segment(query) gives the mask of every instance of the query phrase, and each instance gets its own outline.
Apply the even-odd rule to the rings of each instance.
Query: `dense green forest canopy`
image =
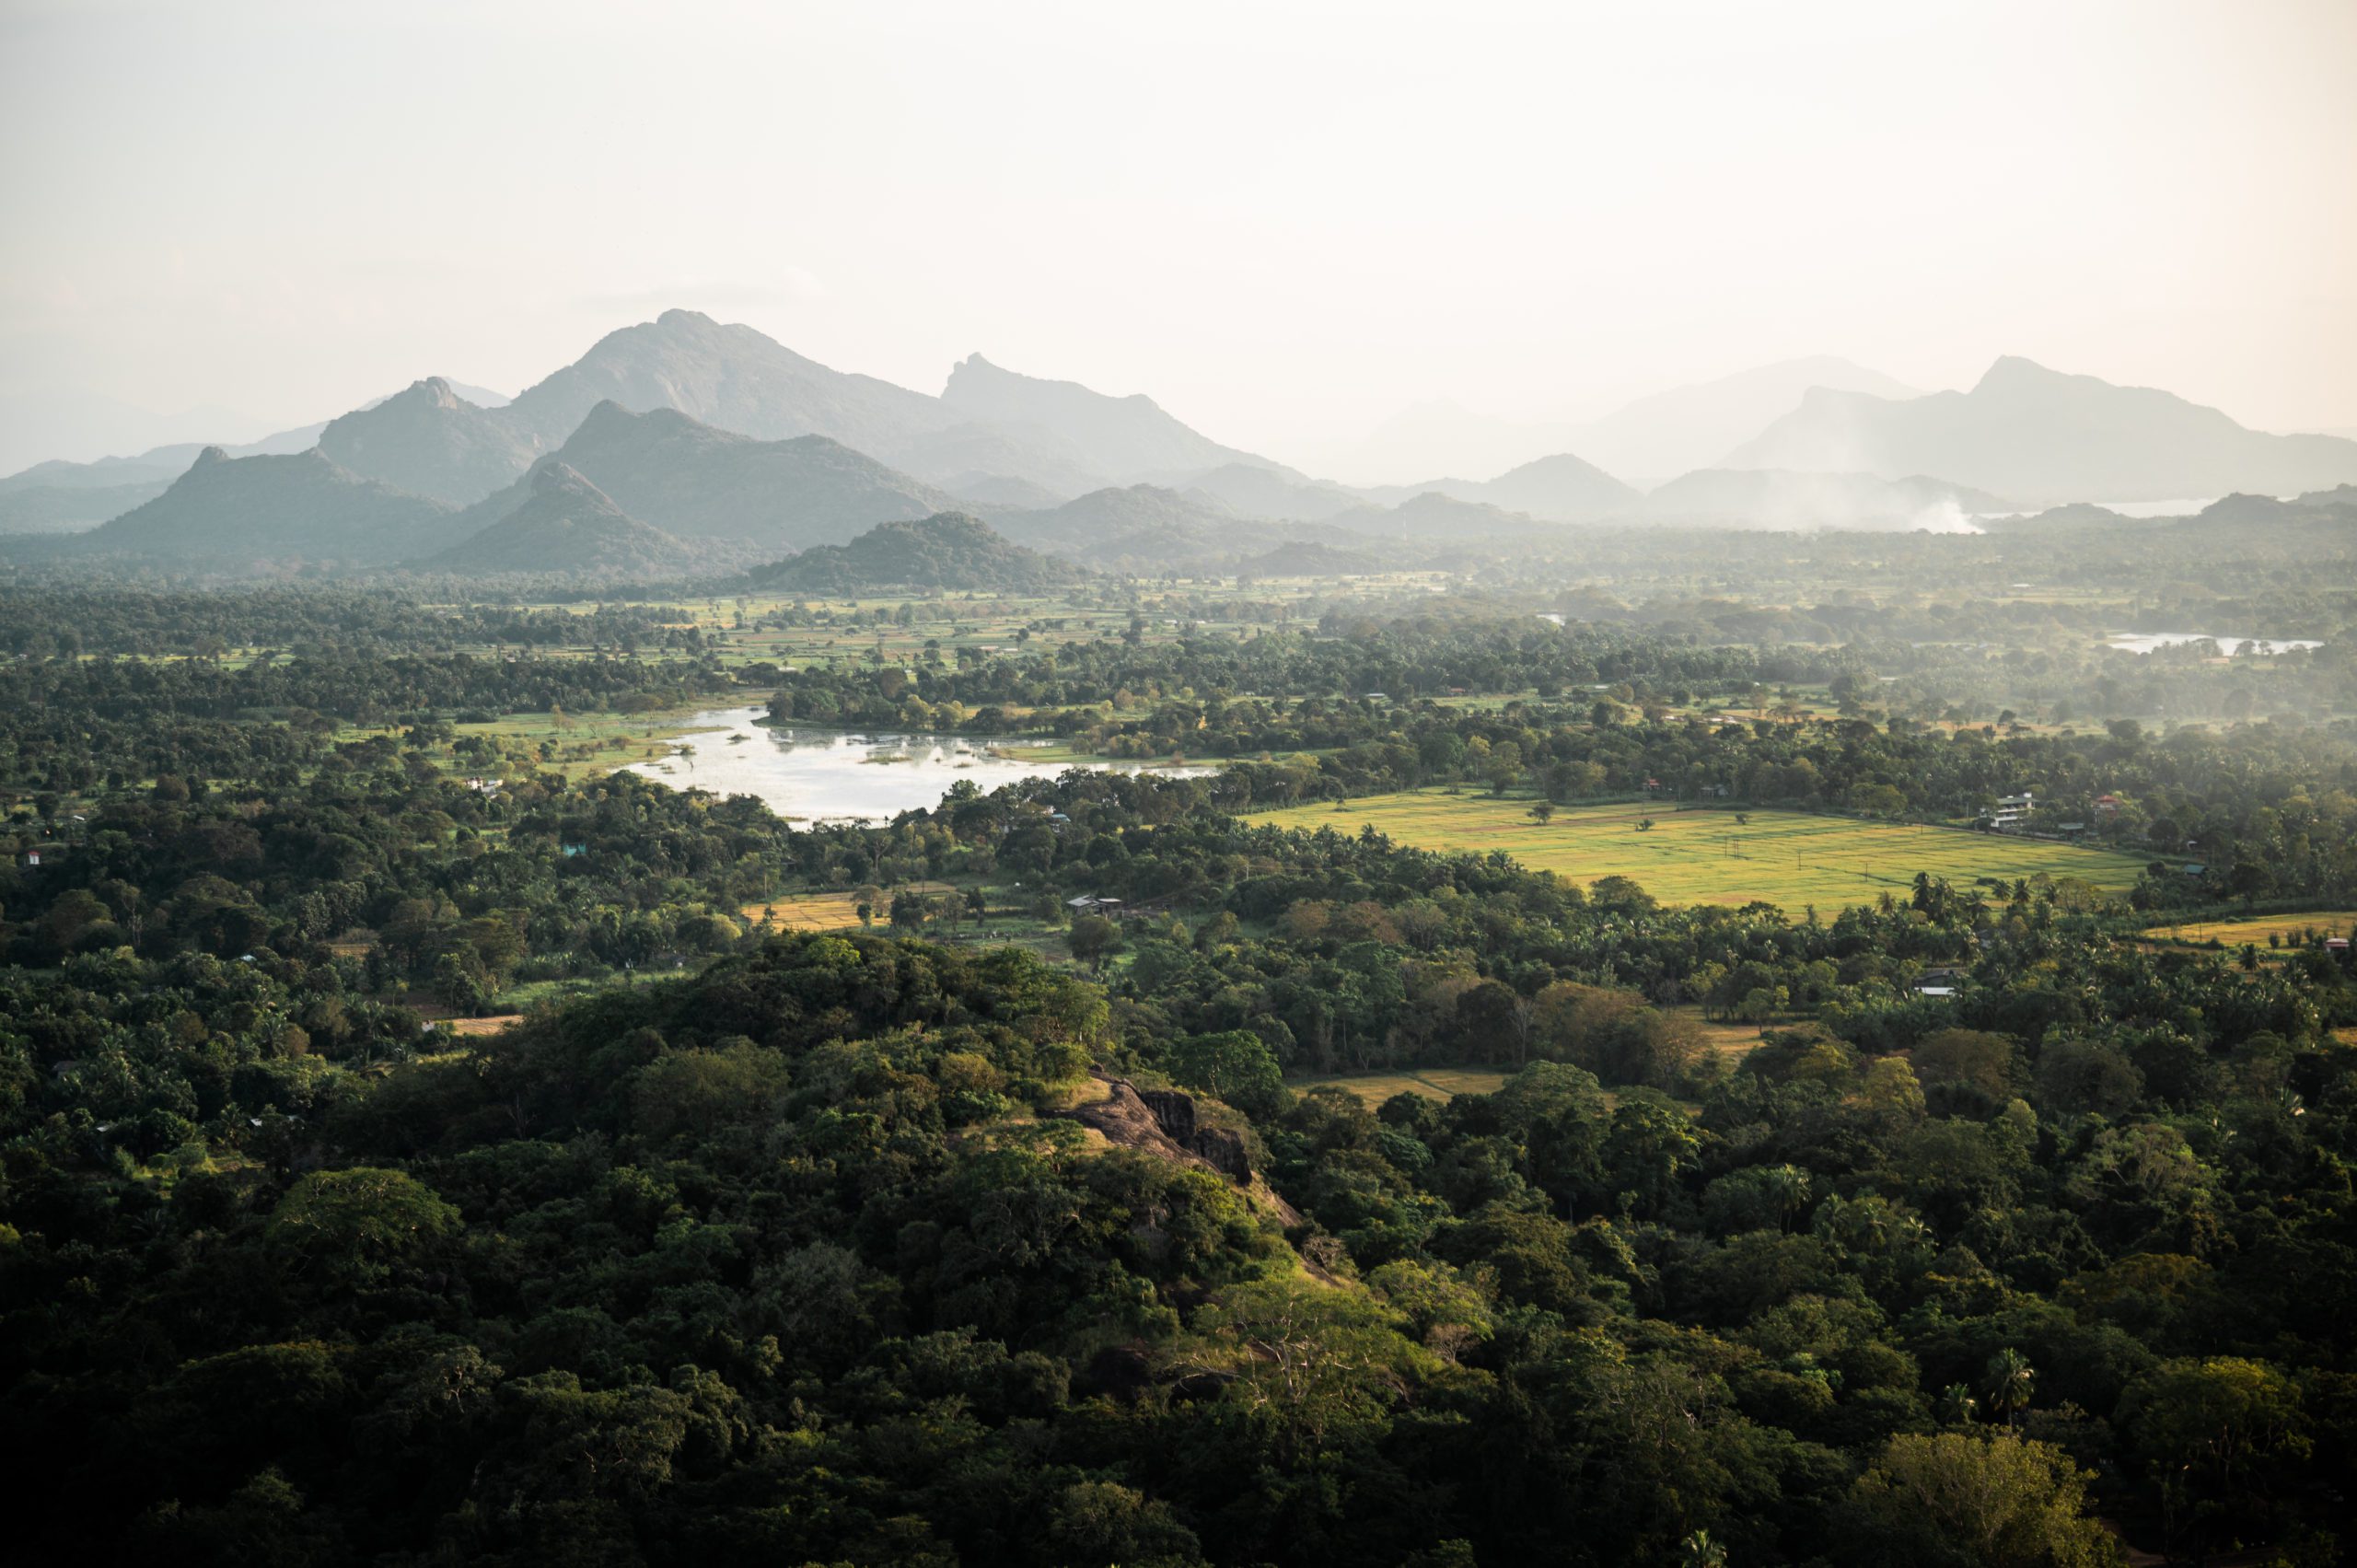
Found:
[[[2339,1561],[2357,1457],[2357,1366],[2345,1303],[2357,1273],[2357,981],[2340,939],[2357,905],[2357,764],[2343,637],[2307,656],[2112,656],[2059,619],[2030,656],[1912,642],[1884,606],[1839,635],[1750,639],[1627,611],[1567,616],[1506,582],[1436,595],[1135,585],[1121,613],[1049,613],[1012,649],[919,635],[940,606],[439,605],[314,586],[142,593],[20,585],[0,597],[0,787],[9,802],[0,912],[0,1423],[18,1460],[24,1550],[159,1562],[2116,1563],[2136,1549],[2292,1564]],[[1958,824],[2025,789],[2152,867],[2124,900],[2066,878],[1952,885],[1926,875],[1852,908],[1668,907],[1638,884],[1238,820],[1238,810],[1421,784],[1550,804],[1621,797]],[[792,720],[1053,735],[1086,752],[1221,759],[1199,778],[1066,771],[860,828],[785,823],[761,804],[569,764],[563,731],[501,731],[503,716],[607,718],[726,701]],[[2211,947],[2152,938],[2153,919],[2282,910],[2290,940]],[[1481,1069],[1489,1093],[1359,1095],[1353,1075]],[[786,930],[770,917],[795,897],[839,900],[843,930]],[[746,640],[769,621],[819,638],[792,658]]]

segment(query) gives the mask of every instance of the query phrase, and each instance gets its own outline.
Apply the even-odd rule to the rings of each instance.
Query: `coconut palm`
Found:
[[[1984,1375],[1984,1383],[1991,1406],[2003,1414],[2008,1425],[2013,1425],[2019,1412],[2029,1402],[2034,1388],[2035,1369],[2026,1356],[2014,1347],[2006,1347],[1991,1357]]]

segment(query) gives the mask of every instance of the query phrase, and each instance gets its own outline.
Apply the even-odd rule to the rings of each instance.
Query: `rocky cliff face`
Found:
[[[1159,1154],[1164,1157],[1209,1168],[1238,1183],[1250,1184],[1253,1175],[1244,1140],[1237,1132],[1201,1124],[1196,1101],[1181,1091],[1155,1089],[1139,1090],[1126,1079],[1105,1080],[1109,1093],[1104,1100],[1074,1109],[1066,1114],[1102,1133],[1111,1143]]]

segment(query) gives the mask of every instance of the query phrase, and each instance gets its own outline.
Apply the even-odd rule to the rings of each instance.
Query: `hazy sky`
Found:
[[[1514,419],[1587,417],[1635,394],[1804,354],[1839,354],[1925,388],[1968,385],[1998,353],[2178,391],[2269,429],[2357,424],[2357,4],[1801,4],[1532,6],[907,5],[130,4],[0,0],[0,394],[97,394],[158,411],[220,405],[266,426],[306,422],[434,372],[511,391],[578,354],[599,332],[679,303],[752,324],[817,359],[933,391],[964,354],[1155,400],[1218,438],[1310,462],[1409,404],[1440,397]]]

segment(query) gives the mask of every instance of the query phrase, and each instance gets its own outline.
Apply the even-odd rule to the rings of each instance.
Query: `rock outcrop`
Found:
[[[1236,1132],[1202,1124],[1195,1099],[1179,1090],[1140,1089],[1124,1078],[1101,1079],[1109,1093],[1104,1100],[1080,1106],[1063,1114],[1102,1133],[1109,1142],[1161,1155],[1165,1158],[1210,1169],[1237,1184],[1250,1186],[1254,1175],[1244,1139]]]

